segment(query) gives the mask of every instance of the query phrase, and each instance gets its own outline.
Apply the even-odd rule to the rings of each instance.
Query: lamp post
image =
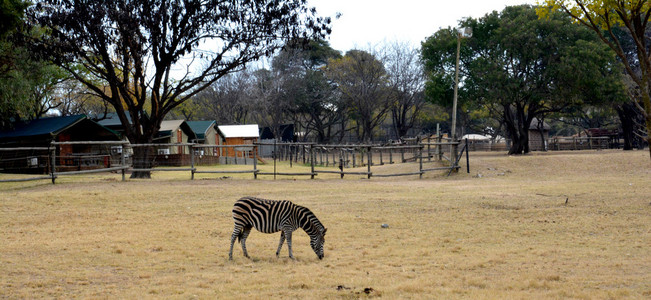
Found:
[[[455,81],[453,101],[453,105],[452,124],[451,132],[452,138],[456,140],[456,126],[457,104],[457,99],[459,76],[459,71],[460,49],[460,42],[462,38],[468,38],[472,36],[472,28],[468,27],[465,27],[457,29],[457,49],[456,54],[455,77]]]
[[[462,38],[468,38],[472,36],[472,28],[468,27],[457,28],[457,49],[456,54],[455,77],[455,82],[453,98],[452,122],[451,129],[451,137],[453,142],[457,142],[456,130],[457,108],[457,99],[459,76],[460,42]],[[453,163],[456,163],[457,153],[457,149],[458,145],[454,144],[452,154]]]

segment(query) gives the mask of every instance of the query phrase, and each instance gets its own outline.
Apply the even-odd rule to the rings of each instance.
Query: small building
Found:
[[[294,124],[284,124],[278,126],[278,134],[277,138],[273,132],[272,127],[262,127],[260,135],[260,141],[262,144],[258,149],[258,154],[263,157],[271,157],[273,154],[275,149],[274,144],[276,142],[286,143],[297,142],[297,136],[303,137],[304,132],[296,133]]]
[[[51,147],[51,142],[81,141],[120,141],[118,133],[103,126],[91,120],[85,115],[73,115],[75,116],[52,117],[42,118],[26,122],[16,122],[12,130],[0,131],[0,148]],[[62,145],[56,147],[56,164],[59,171],[90,169],[109,167],[111,159],[111,146],[106,145],[78,144]],[[7,172],[32,173],[47,173],[49,166],[49,155],[48,151],[19,150],[21,151],[0,151],[0,170]]]
[[[552,128],[545,122],[540,122],[538,118],[533,118],[533,119],[529,127],[528,135],[529,143],[529,151],[545,151],[548,149],[549,131]]]
[[[219,145],[221,139],[219,137],[217,130],[216,121],[187,121],[187,123],[195,134],[196,138],[193,142],[197,144],[201,144],[209,146]],[[218,163],[218,159],[220,152],[218,147],[211,147],[199,148],[195,147],[195,163],[198,164],[210,165]]]
[[[295,129],[294,124],[284,124],[278,126],[279,134],[278,138],[275,136],[271,127],[263,127],[260,134],[260,140],[275,140],[283,142],[296,142]]]
[[[201,144],[212,145],[217,145],[219,141],[217,131],[216,121],[187,121],[186,123],[190,126],[191,130],[195,133],[196,137],[195,143]]]
[[[191,143],[197,139],[195,134],[185,120],[167,120],[162,122],[160,128],[154,139],[154,143],[165,144]],[[162,155],[190,154],[190,146],[173,146],[167,145],[162,147],[157,147],[157,154]]]
[[[252,145],[249,147],[247,146],[231,147],[222,148],[220,155],[220,162],[224,163],[228,163],[228,157],[233,158],[253,158],[255,154],[257,157],[257,147],[252,144],[259,142],[259,128],[257,124],[251,124],[247,125],[218,125],[218,133],[221,139],[220,144],[225,145]]]
[[[183,120],[167,120],[162,122],[158,132],[153,139],[153,143],[160,144],[165,144],[160,146],[155,147],[156,155],[154,166],[180,166],[189,165],[191,162],[190,152],[191,146],[185,145],[173,145],[176,144],[186,144],[191,143],[196,140],[196,136],[187,123]]]

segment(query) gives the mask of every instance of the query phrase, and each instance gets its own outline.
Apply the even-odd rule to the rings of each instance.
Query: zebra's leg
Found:
[[[230,246],[229,256],[229,260],[232,260],[232,256],[234,244],[237,237],[240,233],[242,229],[241,227],[235,226],[232,234]]]
[[[287,230],[282,230],[284,231],[284,235],[287,242],[289,254],[289,256],[291,259],[295,259],[294,258],[292,251],[292,230],[290,229],[285,229]]]
[[[247,238],[251,231],[251,227],[250,226],[248,227],[244,227],[243,230],[241,238],[241,243],[243,251],[245,257],[250,258],[247,251],[245,243]]]
[[[276,254],[277,258],[278,257],[281,250],[283,244],[285,240],[285,236],[283,231],[281,231],[280,240],[279,244]]]

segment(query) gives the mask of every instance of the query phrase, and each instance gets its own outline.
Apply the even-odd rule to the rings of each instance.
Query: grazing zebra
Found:
[[[263,233],[273,233],[281,231],[280,242],[275,256],[279,256],[280,251],[286,239],[290,258],[294,259],[292,252],[292,232],[300,227],[311,237],[310,245],[320,260],[324,255],[323,245],[325,241],[324,236],[327,230],[309,209],[295,204],[289,201],[279,201],[262,199],[251,197],[243,197],[234,204],[233,210],[234,228],[231,240],[229,256],[229,260],[232,260],[232,255],[234,243],[237,238],[241,243],[243,251],[245,257],[249,258],[245,243],[252,227]]]

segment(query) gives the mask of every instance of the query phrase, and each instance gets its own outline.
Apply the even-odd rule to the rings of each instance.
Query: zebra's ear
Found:
[[[327,230],[327,228],[324,228],[323,233],[322,231],[322,235],[325,235]]]

